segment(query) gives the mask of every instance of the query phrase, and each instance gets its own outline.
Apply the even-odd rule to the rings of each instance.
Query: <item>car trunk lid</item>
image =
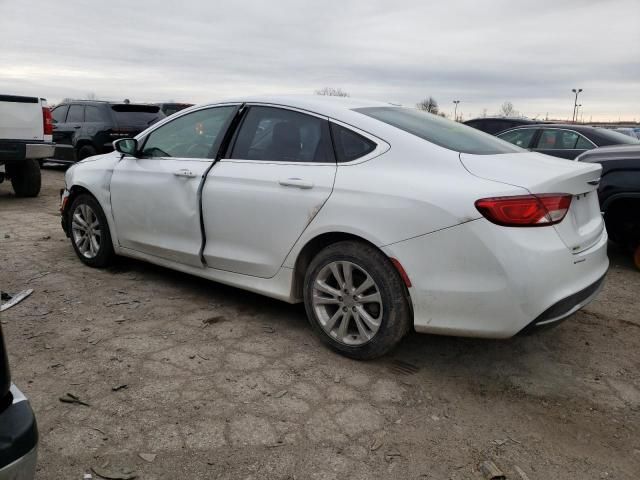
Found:
[[[569,250],[574,253],[582,252],[596,243],[600,237],[604,228],[604,222],[601,215],[597,192],[602,166],[569,161],[535,153],[513,153],[515,154],[483,155],[460,154],[460,159],[464,167],[475,176],[524,188],[533,194],[554,193],[564,193],[573,195],[571,205],[565,219],[554,227]]]

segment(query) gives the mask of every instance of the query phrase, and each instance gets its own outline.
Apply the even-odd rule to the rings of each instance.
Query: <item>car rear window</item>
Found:
[[[639,140],[619,132],[609,130],[601,128],[598,128],[598,135],[608,143],[599,142],[603,145],[630,144],[636,144],[640,143]]]
[[[160,110],[160,106],[152,105],[115,104],[110,107],[114,113],[116,121],[119,126],[129,125],[140,126],[149,126],[156,122],[165,116]]]
[[[458,152],[481,155],[525,152],[524,150],[478,130],[460,123],[454,122],[435,115],[413,109],[400,107],[367,107],[353,110],[417,136],[425,140],[445,148]]]

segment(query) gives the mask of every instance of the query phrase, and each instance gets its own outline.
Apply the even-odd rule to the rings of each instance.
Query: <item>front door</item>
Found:
[[[142,142],[139,158],[125,156],[115,167],[111,181],[111,203],[120,246],[172,261],[194,266],[202,266],[200,255],[202,240],[199,201],[199,187],[207,171],[211,167],[223,136],[238,107],[234,105],[228,105],[202,109],[183,115],[154,129]]]
[[[237,134],[229,155],[215,164],[211,170],[204,185],[202,194],[203,214],[206,237],[204,256],[208,267],[269,279],[276,274],[296,241],[330,196],[336,172],[336,165],[331,144],[328,119],[288,109],[263,106],[250,106]]]

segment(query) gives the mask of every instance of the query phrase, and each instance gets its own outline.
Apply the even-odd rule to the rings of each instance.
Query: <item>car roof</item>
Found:
[[[636,158],[640,161],[640,144],[638,145],[625,145],[605,146],[589,150],[583,153],[578,157],[580,161],[597,162],[609,160],[622,159]]]
[[[206,105],[211,105],[223,103],[259,103],[286,106],[312,112],[330,117],[339,118],[345,114],[357,108],[376,107],[402,107],[402,105],[356,98],[350,97],[343,97],[316,95],[257,95],[252,96],[232,98],[217,102],[212,102]]]

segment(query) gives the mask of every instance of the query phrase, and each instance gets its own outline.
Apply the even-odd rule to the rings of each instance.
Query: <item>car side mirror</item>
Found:
[[[132,156],[136,157],[138,153],[138,143],[136,139],[132,138],[121,138],[123,139],[118,139],[113,142],[113,146],[115,150],[123,154]]]

